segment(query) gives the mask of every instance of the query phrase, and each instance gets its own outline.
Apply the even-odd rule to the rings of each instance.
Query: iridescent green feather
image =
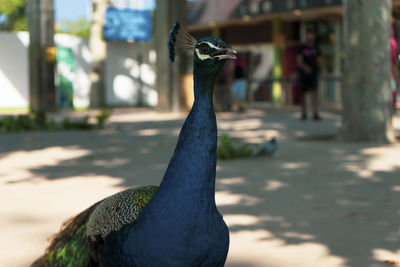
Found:
[[[50,245],[43,256],[34,262],[31,266],[34,267],[42,267],[46,266],[57,267],[85,267],[89,265],[91,258],[86,240],[86,230],[87,222],[94,209],[98,206],[99,202],[98,202],[86,210],[64,223],[60,232],[54,236]]]
[[[46,266],[55,267],[84,267],[92,265],[94,263],[90,253],[87,241],[87,226],[89,219],[95,210],[100,213],[105,212],[105,209],[101,208],[103,204],[107,202],[103,200],[97,203],[64,224],[61,231],[53,239],[44,256],[43,256],[32,264],[32,267],[42,267]],[[121,210],[126,215],[131,214],[132,216],[131,220],[135,220],[139,214],[152,198],[158,187],[154,186],[147,186],[136,189],[129,189],[124,192],[131,191],[134,202],[131,206],[135,207],[136,212],[132,213]],[[108,198],[107,199],[115,198],[115,195]],[[120,198],[119,201],[123,201]]]
[[[154,186],[146,186],[148,187],[141,188],[135,191],[134,192],[133,197],[136,205],[137,205],[139,212],[146,206],[153,196],[157,190],[158,187]]]
[[[55,249],[48,254],[47,261],[50,266],[63,266],[68,267],[83,266],[87,266],[90,261],[90,256],[88,247],[86,241],[86,224],[84,224],[73,234],[72,238],[54,248]]]

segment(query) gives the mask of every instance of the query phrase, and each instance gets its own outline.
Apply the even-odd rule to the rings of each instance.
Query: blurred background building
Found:
[[[185,17],[179,19],[186,23],[187,30],[196,38],[213,35],[221,38],[238,50],[246,81],[247,94],[246,99],[249,104],[255,106],[270,103],[277,105],[291,105],[299,103],[299,90],[297,84],[296,52],[299,45],[304,40],[307,27],[312,26],[316,31],[318,44],[323,56],[324,72],[320,80],[320,96],[323,106],[340,108],[341,98],[340,90],[343,66],[343,0],[199,0],[186,2]],[[182,82],[167,89],[170,96],[162,100],[161,85],[157,87],[157,64],[168,59],[157,55],[157,44],[165,41],[155,34],[167,34],[166,30],[156,31],[156,27],[168,29],[172,23],[170,19],[160,26],[154,15],[161,6],[154,0],[110,0],[105,14],[104,37],[106,44],[106,54],[104,66],[104,101],[106,106],[155,106],[178,99],[180,107],[189,107],[192,100],[191,61],[186,62],[181,74]],[[90,105],[91,75],[91,61],[93,57],[89,43],[89,27],[93,9],[90,1],[83,2],[86,16],[68,24],[65,19],[56,17],[62,7],[56,3],[55,44],[57,48],[56,65],[56,99],[58,108],[86,108]],[[9,32],[2,31],[0,37],[0,108],[28,108],[30,91],[28,55],[29,35],[27,31]],[[230,110],[230,90],[234,77],[235,62],[229,62],[225,67],[216,91],[217,105],[221,110]],[[393,20],[398,30],[400,20],[400,1],[393,0]],[[8,16],[2,15],[0,19],[0,23],[5,24]],[[167,1],[173,4],[180,1]],[[165,67],[172,68],[170,64]]]
[[[318,44],[323,57],[324,68],[326,72],[320,82],[321,96],[326,104],[335,104],[340,103],[340,95],[342,36],[342,0],[336,0],[296,1],[292,0],[283,1],[277,0],[244,1],[217,1],[206,0],[188,3],[189,28],[195,37],[212,34],[217,35],[231,44],[242,54],[245,62],[248,98],[249,102],[272,102],[278,104],[297,104],[299,100],[299,92],[296,80],[297,75],[296,56],[299,44],[304,41],[307,27],[313,26],[317,35]]]

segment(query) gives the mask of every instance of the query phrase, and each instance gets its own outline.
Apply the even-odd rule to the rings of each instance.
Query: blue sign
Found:
[[[106,19],[104,29],[104,39],[112,41],[150,41],[152,38],[152,12],[149,10],[126,9],[121,9],[113,7],[108,7],[106,11]]]

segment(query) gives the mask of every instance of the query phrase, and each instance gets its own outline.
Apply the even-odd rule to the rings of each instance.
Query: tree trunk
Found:
[[[106,43],[103,37],[103,31],[105,20],[105,16],[106,8],[108,4],[108,0],[93,0],[92,3],[93,7],[91,31],[89,41],[89,45],[92,56],[91,73],[90,77],[91,79],[90,106],[96,108],[105,106],[105,65],[107,49]]]
[[[341,131],[342,139],[352,141],[389,142],[394,140],[394,134],[391,121],[392,116],[390,80],[391,58],[390,46],[391,0],[372,1],[368,0],[344,0],[345,44],[345,65],[343,91],[343,113],[342,117],[343,125]]]
[[[178,53],[175,58],[175,62],[171,63],[168,58],[168,51],[167,44],[169,36],[169,31],[172,25],[177,21],[179,21],[182,27],[185,27],[185,19],[186,15],[185,10],[186,4],[186,0],[157,0],[157,6],[154,17],[154,36],[155,48],[157,55],[156,71],[157,75],[156,81],[158,93],[158,110],[163,111],[179,111],[184,109],[184,102],[181,96],[182,92],[184,68],[186,59],[184,54]]]
[[[27,2],[28,26],[30,35],[29,54],[29,78],[30,100],[30,111],[37,111],[42,110],[47,111],[54,111],[56,108],[56,96],[54,70],[56,58],[55,58],[54,33],[54,14],[53,1],[49,0],[32,0]]]

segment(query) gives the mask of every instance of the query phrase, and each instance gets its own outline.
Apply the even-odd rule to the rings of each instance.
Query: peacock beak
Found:
[[[219,50],[211,55],[213,56],[211,57],[215,57],[221,60],[224,59],[236,59],[236,57],[237,51],[232,48],[228,47],[229,48],[224,48]]]

